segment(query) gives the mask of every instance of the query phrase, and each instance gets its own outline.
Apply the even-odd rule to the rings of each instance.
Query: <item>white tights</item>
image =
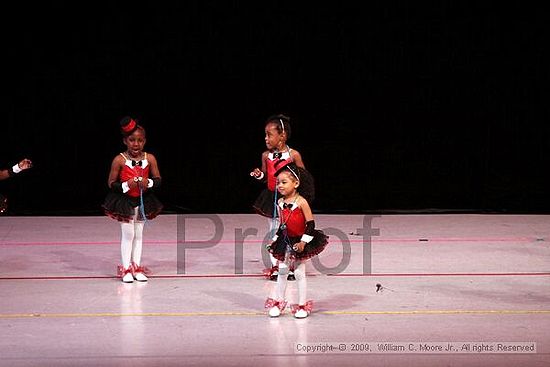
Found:
[[[298,289],[298,304],[303,306],[306,302],[307,296],[307,288],[306,269],[305,262],[296,261],[295,264],[294,274],[295,276]],[[279,265],[279,271],[277,279],[277,283],[275,289],[275,294],[273,298],[277,300],[281,300],[285,299],[285,295],[288,281],[287,278],[289,270],[287,263],[281,262]]]
[[[138,207],[136,207],[133,219],[126,223],[121,223],[121,248],[122,266],[127,270],[131,263],[132,262],[139,266],[140,264],[142,252],[142,243],[144,222],[140,221],[137,221]]]

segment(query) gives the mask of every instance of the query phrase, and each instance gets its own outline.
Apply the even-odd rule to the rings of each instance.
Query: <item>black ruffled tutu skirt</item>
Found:
[[[140,197],[131,197],[122,193],[110,191],[107,195],[102,206],[106,215],[110,216],[112,218],[122,222],[128,222],[133,219],[135,212],[135,208],[140,206]],[[155,218],[160,213],[163,208],[163,204],[159,200],[152,191],[146,191],[143,195],[143,200],[145,217],[149,220]],[[138,209],[138,220],[143,220],[140,212]]]
[[[0,214],[3,213],[7,210],[8,206],[7,198],[0,194]]]
[[[274,212],[274,195],[275,195],[274,191],[270,191],[269,189],[265,188],[259,195],[253,205],[255,212],[261,215],[269,218],[273,218]]]
[[[302,252],[296,252],[292,247],[301,240],[301,236],[297,237],[289,237],[284,233],[278,235],[278,239],[271,245],[269,250],[277,260],[284,261],[287,251],[289,254],[289,258],[292,260],[303,261],[319,254],[324,250],[328,243],[328,237],[320,230],[315,229],[313,235],[313,239],[308,243],[307,243]]]

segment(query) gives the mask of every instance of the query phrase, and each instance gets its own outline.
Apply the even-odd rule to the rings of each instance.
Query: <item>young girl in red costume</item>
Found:
[[[28,169],[32,167],[32,161],[26,158],[17,163],[8,169],[0,169],[0,180],[4,180],[24,170]],[[8,205],[7,198],[0,194],[0,214],[6,212]]]
[[[281,168],[276,174],[277,180],[277,189],[281,196],[277,204],[280,221],[279,229],[273,238],[273,242],[268,246],[268,250],[276,259],[280,261],[277,282],[272,296],[266,300],[265,305],[270,317],[277,317],[285,310],[287,302],[285,296],[287,285],[287,275],[290,268],[294,268],[294,272],[298,289],[298,304],[291,305],[291,311],[296,318],[305,318],[311,313],[313,305],[311,300],[307,301],[306,261],[324,250],[328,242],[328,237],[321,231],[316,229],[312,211],[308,202],[313,192],[313,179],[307,171],[291,163]]]
[[[284,115],[280,114],[271,116],[266,120],[265,129],[265,142],[267,150],[262,153],[261,161],[262,163],[261,168],[256,168],[250,172],[251,176],[259,180],[266,182],[267,186],[260,194],[253,205],[254,210],[261,215],[272,219],[271,230],[277,229],[277,214],[274,203],[276,199],[275,194],[276,179],[275,172],[286,164],[293,162],[297,167],[305,168],[301,155],[298,151],[289,147],[287,142],[291,135],[290,118]],[[278,261],[270,254],[272,268],[264,270],[264,274],[272,280],[276,280],[278,273]],[[295,277],[290,273],[291,280]]]
[[[108,185],[111,190],[107,195],[102,206],[106,214],[121,223],[121,250],[122,264],[118,269],[118,275],[122,277],[123,282],[130,283],[134,281],[147,281],[147,269],[141,265],[143,227],[145,220],[154,218],[159,214],[163,207],[162,203],[158,200],[153,191],[159,188],[161,183],[161,178],[156,158],[153,154],[144,152],[143,149],[146,142],[146,130],[130,117],[126,117],[121,120],[120,125],[123,141],[127,148],[126,152],[119,154],[113,159],[108,179]]]

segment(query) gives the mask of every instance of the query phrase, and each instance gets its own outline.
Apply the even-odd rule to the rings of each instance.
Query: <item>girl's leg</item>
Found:
[[[296,278],[298,289],[298,309],[295,311],[294,316],[299,319],[308,317],[311,310],[311,304],[306,301],[307,297],[307,288],[306,271],[305,262],[297,262],[294,273]]]
[[[133,282],[133,278],[132,273],[128,271],[131,265],[132,249],[133,240],[134,236],[134,224],[132,219],[129,223],[121,223],[121,256],[123,271],[124,272],[123,277],[123,282]]]
[[[273,267],[277,266],[278,262],[278,260],[272,255],[274,254],[269,253],[270,259],[272,266]]]
[[[139,281],[147,281],[148,279],[144,273],[145,269],[141,267],[141,261],[143,242],[143,236],[144,222],[137,220],[138,208],[136,208],[136,212],[134,222],[134,236],[132,252],[132,261],[134,265],[134,278]]]
[[[285,296],[287,285],[288,280],[287,279],[289,269],[287,264],[283,262],[282,261],[279,265],[279,273],[277,279],[277,283],[275,289],[275,293],[273,298],[280,301],[285,299]]]
[[[134,221],[134,234],[132,250],[132,262],[139,266],[141,262],[142,249],[143,243],[143,234],[144,222]]]
[[[121,251],[122,265],[126,270],[130,266],[132,258],[132,248],[134,236],[134,224],[132,219],[129,223],[121,223]]]
[[[298,290],[298,305],[305,305],[307,298],[307,286],[306,269],[305,262],[296,262],[296,266],[294,272],[297,284]]]
[[[279,266],[279,270],[277,278],[277,283],[274,289],[272,299],[277,302],[270,308],[268,313],[270,317],[278,317],[286,306],[285,296],[287,283],[288,267],[287,263],[281,262]]]
[[[270,275],[270,279],[275,281],[276,279],[277,281],[278,273],[278,265],[279,261],[272,255],[274,254],[269,253],[269,256],[271,264]],[[277,230],[279,225],[278,218],[270,218],[269,220],[268,218],[269,224],[269,230],[270,236],[273,236]]]
[[[270,229],[270,234],[273,235],[274,235],[277,230],[279,226],[279,222],[278,218],[271,218],[273,219],[269,219]],[[270,252],[270,258],[272,266],[273,267],[278,265],[278,261]]]

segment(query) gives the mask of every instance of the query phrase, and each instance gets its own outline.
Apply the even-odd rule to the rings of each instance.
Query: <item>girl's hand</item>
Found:
[[[32,163],[31,160],[27,159],[22,159],[18,164],[19,168],[22,170],[28,169],[32,167]]]
[[[134,186],[129,186],[132,187],[130,188],[135,187],[139,188],[144,191],[147,189],[147,185],[148,181],[144,180],[143,177],[137,176],[132,179],[130,179],[134,182]]]
[[[138,180],[138,185],[143,191],[147,190],[148,181],[142,178],[142,177],[138,177],[142,180]]]
[[[254,177],[254,178],[258,179],[262,177],[263,173],[259,168],[255,168],[254,170],[250,172],[250,176]]]
[[[138,186],[138,181],[133,178],[132,178],[127,181],[127,183],[129,188],[132,189],[137,188]]]
[[[302,241],[301,241],[297,243],[293,246],[293,249],[297,252],[302,252],[304,250],[306,243]]]

